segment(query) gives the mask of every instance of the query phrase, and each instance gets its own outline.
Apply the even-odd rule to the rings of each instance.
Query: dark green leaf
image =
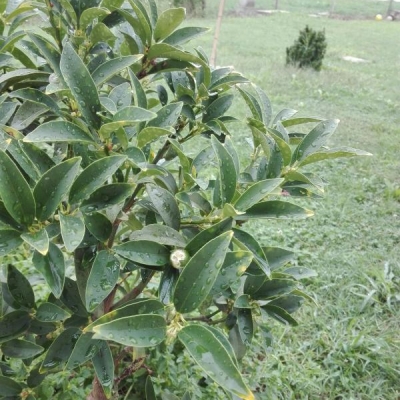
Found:
[[[44,174],[46,171],[55,165],[53,160],[48,156],[46,152],[42,150],[37,146],[27,142],[18,141],[18,143],[23,152],[31,161],[35,167],[39,172],[40,175]]]
[[[101,20],[105,17],[111,13],[110,11],[105,8],[97,7],[86,8],[81,14],[80,17],[79,24],[81,28],[85,29],[96,20],[96,19]]]
[[[15,396],[19,396],[23,390],[23,387],[18,383],[12,379],[8,377],[4,376],[0,376],[0,381],[1,393],[2,397],[4,396],[8,398],[15,398]]]
[[[37,183],[33,191],[36,203],[36,215],[39,220],[44,221],[52,216],[61,202],[67,195],[71,187],[73,182],[79,171],[79,166],[81,161],[81,157],[74,157],[53,167],[44,174]]]
[[[39,143],[46,142],[89,143],[93,143],[95,142],[92,137],[78,126],[72,123],[65,121],[50,121],[42,124],[37,128],[28,134],[23,140],[25,142]]]
[[[2,87],[3,90],[8,87],[22,81],[30,79],[42,78],[47,81],[49,74],[48,72],[41,71],[34,69],[21,69],[23,68],[3,74],[0,78],[0,84],[3,84]]]
[[[70,314],[66,311],[58,306],[52,303],[51,303],[46,302],[41,304],[38,308],[36,312],[36,319],[40,321],[47,322],[51,321],[52,322],[65,320],[66,318],[70,317]]]
[[[319,274],[315,271],[311,269],[303,267],[292,267],[285,269],[283,272],[290,275],[297,280],[305,279],[310,278],[317,277],[318,275]]]
[[[296,320],[286,311],[280,307],[268,304],[261,307],[262,311],[263,310],[269,315],[280,322],[287,325],[288,324],[293,326],[297,326],[298,324]]]
[[[95,371],[98,378],[106,394],[107,398],[111,397],[112,388],[114,384],[114,359],[109,346],[107,342],[101,341],[98,352],[94,356],[92,360]]]
[[[167,105],[163,107],[157,111],[157,117],[148,122],[147,127],[158,127],[163,128],[173,126],[175,125],[180,115],[183,106],[183,102],[179,102],[173,103]]]
[[[163,245],[179,247],[183,248],[186,244],[185,238],[177,231],[167,226],[156,224],[151,225],[146,225],[143,229],[135,231],[130,234],[129,238],[134,241],[139,240],[144,240],[149,241],[156,242]]]
[[[82,317],[87,317],[87,312],[85,307],[82,302],[79,292],[77,282],[67,277],[66,276],[64,288],[60,299],[65,305],[69,309],[75,314]]]
[[[33,290],[28,280],[17,268],[10,264],[9,263],[7,270],[7,285],[10,293],[15,300],[21,305],[27,308],[35,308],[35,298]]]
[[[200,64],[204,64],[202,59],[188,52],[179,49],[168,44],[162,43],[158,43],[160,44],[155,44],[151,46],[148,54],[149,61],[158,58],[164,58],[176,60],[181,61],[186,61],[195,63]]]
[[[112,176],[123,163],[127,159],[126,156],[121,156],[117,155],[102,158],[92,163],[82,172],[79,175],[73,184],[70,191],[69,200],[72,204],[77,203],[85,199],[104,184],[107,180],[111,178]]]
[[[232,104],[234,95],[225,95],[220,97],[219,97],[215,100],[208,106],[204,112],[203,118],[203,122],[207,122],[212,120],[213,119],[220,117],[225,114],[225,112],[229,109]]]
[[[36,269],[42,274],[54,295],[58,298],[60,297],[63,290],[65,277],[65,263],[63,254],[59,248],[54,244],[50,241],[49,251],[45,256],[36,251],[33,256],[32,261]]]
[[[100,119],[96,112],[100,112],[100,102],[96,86],[90,74],[82,60],[75,51],[70,43],[68,41],[63,48],[60,62],[60,66],[62,74],[77,103],[79,109],[89,124],[98,129],[100,125]]]
[[[122,72],[123,69],[130,66],[140,60],[144,56],[140,54],[129,56],[124,57],[120,57],[109,60],[99,66],[92,74],[92,78],[96,86],[99,86],[110,79],[113,76],[118,73]]]
[[[213,201],[215,206],[222,207],[225,203],[229,203],[232,199],[235,193],[236,189],[237,178],[235,166],[234,162],[232,157],[223,145],[212,135],[211,142],[218,159],[219,165],[219,178],[214,189],[214,197]]]
[[[61,368],[68,360],[79,337],[81,333],[79,329],[75,328],[68,328],[63,330],[50,346],[46,353],[45,357],[40,368],[41,373],[48,371],[55,368]]]
[[[295,204],[284,201],[273,200],[261,202],[251,207],[247,210],[245,214],[235,217],[236,220],[245,220],[257,218],[263,218],[296,219],[300,219],[307,218],[313,215],[312,211],[305,209]]]
[[[154,387],[150,377],[149,375],[146,379],[145,388],[146,400],[157,400]]]
[[[164,222],[169,226],[178,232],[180,225],[180,213],[178,205],[173,195],[168,191],[164,189],[157,186],[151,185],[146,185],[146,190],[150,200],[161,217]]]
[[[83,201],[81,207],[80,207],[83,212],[90,213],[94,211],[98,211],[107,208],[111,206],[122,202],[131,195],[134,189],[133,185],[126,183],[117,183],[105,185],[96,190],[90,195],[88,199]]]
[[[296,284],[295,280],[288,279],[284,279],[275,278],[271,279],[265,279],[261,286],[254,292],[250,290],[246,291],[246,288],[244,293],[250,294],[252,299],[258,300],[262,300],[273,299],[274,297],[289,293],[295,288]]]
[[[165,128],[155,127],[147,127],[142,130],[139,133],[137,137],[137,146],[141,148],[142,148],[147,144],[152,142],[164,136],[168,136],[172,134],[171,130]]]
[[[133,72],[130,69],[128,70],[130,79],[132,85],[135,89],[136,95],[136,105],[139,107],[146,109],[148,108],[147,97],[145,92],[139,80]]]
[[[282,122],[281,122],[284,127],[288,127],[302,124],[314,122],[320,122],[321,120],[320,118],[300,117],[296,118],[294,118],[282,120]]]
[[[211,240],[220,235],[232,229],[232,225],[233,221],[232,218],[227,218],[215,224],[197,234],[187,245],[185,249],[189,254],[193,256],[196,252]]]
[[[168,36],[184,21],[186,12],[184,8],[171,8],[164,11],[159,17],[155,26],[153,35],[156,42],[160,41],[164,39]]]
[[[182,45],[191,40],[199,36],[200,36],[209,31],[209,28],[199,27],[185,27],[177,30],[164,39],[163,42],[172,46]]]
[[[118,109],[122,109],[126,107],[131,106],[132,100],[132,95],[131,86],[129,82],[125,82],[113,88],[108,97],[108,99],[112,101],[115,105],[116,108],[115,113]]]
[[[5,207],[11,216],[19,223],[28,225],[32,224],[35,214],[35,201],[31,189],[23,176],[17,167],[4,151],[0,150],[0,193]]]
[[[263,250],[266,257],[270,266],[271,270],[277,269],[293,259],[294,255],[295,254],[291,251],[278,247],[263,247]]]
[[[242,399],[249,400],[254,400],[254,396],[244,382],[242,377],[234,362],[224,346],[207,327],[199,325],[188,325],[179,332],[178,337],[198,365],[202,368],[205,373],[219,385],[229,392],[234,394]]]
[[[161,276],[159,288],[159,297],[163,304],[169,305],[172,302],[173,292],[177,281],[179,276],[179,273],[177,269],[171,266],[167,266],[164,270]]]
[[[289,295],[283,296],[273,300],[267,304],[270,306],[275,306],[279,307],[283,309],[290,314],[294,312],[300,308],[304,300],[304,298],[296,295],[291,294]]]
[[[73,369],[88,361],[94,357],[97,353],[101,347],[102,341],[92,339],[94,333],[84,333],[79,337],[66,365],[65,369]]]
[[[313,153],[317,151],[326,143],[329,138],[334,132],[337,126],[338,126],[339,120],[335,119],[336,120],[330,120],[324,121],[320,123],[313,129],[308,133],[294,151],[292,158],[292,163],[304,160],[308,156]]]
[[[23,243],[23,241],[20,237],[21,233],[15,230],[11,229],[6,229],[2,228],[1,230],[0,228],[0,257],[5,255],[9,253],[19,246]]]
[[[231,232],[225,232],[206,243],[189,261],[182,271],[177,282],[174,293],[174,302],[177,312],[186,313],[193,311],[201,305],[208,295],[212,288],[216,280],[224,261],[233,233]]]
[[[112,231],[112,224],[108,218],[104,215],[98,212],[94,212],[92,213],[84,215],[84,220],[86,227],[91,234],[97,239],[102,242],[106,241],[109,237]]]
[[[131,316],[122,318],[103,324],[95,326],[93,330],[95,333],[94,338],[109,340],[128,346],[141,347],[150,347],[155,346],[163,341],[166,335],[166,324],[165,320],[162,316],[151,314],[146,314],[144,315]]]
[[[166,264],[169,260],[169,252],[167,248],[160,244],[155,242],[143,240],[133,240],[114,247],[116,253],[125,258],[131,261],[146,265],[153,266],[162,266]]]
[[[44,348],[29,341],[16,339],[14,339],[9,341],[2,344],[1,349],[2,352],[6,357],[22,359],[27,359],[35,356],[39,354],[44,351]],[[4,393],[2,389],[2,394]]]
[[[267,179],[256,183],[249,187],[238,199],[234,204],[235,208],[240,211],[244,211],[257,203],[273,191],[283,183],[284,179]]]
[[[87,281],[85,297],[86,305],[86,309],[89,311],[93,311],[108,295],[114,288],[119,277],[120,265],[118,259],[106,250],[98,252],[92,266],[89,277]]]
[[[31,323],[31,317],[27,311],[17,310],[7,314],[4,317],[0,318],[0,344],[23,335],[29,328]]]

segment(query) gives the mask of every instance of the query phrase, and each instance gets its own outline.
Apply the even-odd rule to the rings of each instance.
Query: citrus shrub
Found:
[[[2,71],[0,78],[0,252],[2,267],[0,338],[1,354],[0,397],[40,399],[48,375],[91,369],[93,376],[88,399],[125,398],[155,399],[160,390],[151,381],[158,371],[147,367],[154,350],[168,352],[170,345],[190,356],[208,378],[225,391],[227,398],[254,399],[253,392],[240,372],[240,359],[252,343],[253,334],[271,318],[287,324],[296,324],[293,314],[308,297],[301,289],[300,279],[309,271],[286,266],[293,256],[291,250],[262,245],[244,228],[252,219],[307,218],[313,213],[295,203],[294,199],[320,196],[324,181],[312,173],[300,172],[304,166],[327,159],[367,154],[350,148],[329,149],[325,146],[339,121],[295,116],[295,110],[285,109],[273,116],[267,94],[231,68],[211,69],[206,55],[200,48],[190,53],[181,46],[206,31],[200,27],[179,27],[185,17],[184,8],[175,8],[159,13],[155,1],[121,0],[51,0],[21,3],[4,0],[0,2],[0,60]],[[248,165],[241,165],[229,126],[237,120],[229,112],[236,92],[250,109]],[[14,261],[23,253],[36,272],[35,280]],[[293,132],[292,127],[308,122],[316,125],[307,133]],[[190,399],[194,388],[188,387],[183,399]],[[42,296],[44,284],[49,291]]]

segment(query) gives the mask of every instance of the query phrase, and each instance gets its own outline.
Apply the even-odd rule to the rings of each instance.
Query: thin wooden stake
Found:
[[[222,20],[225,3],[225,0],[220,0],[219,10],[217,20],[215,33],[213,41],[213,45],[212,50],[210,64],[215,67],[216,65],[217,46],[219,38],[220,31]]]

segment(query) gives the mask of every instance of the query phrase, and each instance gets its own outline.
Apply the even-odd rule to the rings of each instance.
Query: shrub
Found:
[[[248,221],[255,219],[310,217],[312,212],[287,199],[319,196],[324,182],[313,174],[299,171],[306,165],[326,159],[365,154],[349,148],[331,149],[324,147],[339,121],[295,116],[295,110],[285,109],[273,116],[269,99],[263,90],[231,68],[211,69],[204,51],[187,52],[181,46],[206,30],[195,27],[178,28],[185,16],[184,8],[173,8],[159,14],[155,1],[121,0],[49,0],[31,3],[1,2],[0,77],[0,255],[5,266],[1,288],[0,340],[2,357],[0,383],[2,397],[52,398],[47,382],[63,381],[62,390],[68,390],[68,377],[80,375],[82,385],[88,375],[94,381],[88,399],[125,398],[156,399],[155,392],[179,384],[167,377],[155,390],[152,377],[174,369],[173,363],[182,356],[229,395],[251,400],[255,397],[240,373],[239,360],[251,345],[253,336],[270,318],[292,325],[297,323],[292,315],[308,297],[301,289],[300,279],[311,272],[287,266],[294,253],[287,249],[261,245],[245,228]],[[236,89],[250,108],[248,164],[242,166],[228,127],[237,120],[229,113]],[[306,123],[316,124],[309,133],[291,133],[291,127]],[[203,386],[192,386],[182,398],[189,399],[191,393],[203,393]],[[166,362],[152,363],[154,354],[164,354]],[[73,392],[82,397],[82,389]]]
[[[321,71],[323,59],[325,55],[327,45],[324,31],[316,31],[306,26],[304,30],[300,31],[299,37],[292,46],[286,49],[286,64],[290,64],[299,67],[299,68],[310,67],[317,71]]]

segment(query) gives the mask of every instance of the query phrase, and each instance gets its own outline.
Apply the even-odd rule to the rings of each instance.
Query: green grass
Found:
[[[306,290],[315,297],[318,305],[308,304],[296,315],[300,323],[300,327],[287,329],[273,325],[273,332],[276,340],[263,362],[257,359],[257,350],[244,359],[244,363],[253,389],[259,388],[261,399],[398,399],[400,394],[400,303],[390,304],[400,292],[400,169],[399,150],[400,120],[399,75],[400,55],[392,50],[398,46],[399,23],[321,18],[292,13],[256,18],[224,18],[222,27],[217,60],[217,65],[232,65],[266,90],[277,112],[284,107],[294,108],[305,114],[341,119],[340,127],[330,144],[357,147],[373,153],[373,157],[324,163],[318,166],[318,172],[329,181],[325,199],[307,204],[315,211],[315,217],[305,221],[286,223],[281,221],[256,223],[248,227],[266,245],[276,245],[296,249],[299,255],[296,264],[317,270],[319,277],[306,283]],[[285,67],[285,48],[294,42],[298,31],[307,24],[316,29],[325,29],[328,45],[324,66],[320,73]],[[200,45],[210,52],[213,32],[191,46]],[[240,125],[231,129],[235,141],[242,143],[244,128]],[[249,114],[239,100],[231,114],[245,117]],[[356,64],[342,60],[343,55],[365,58],[369,62]],[[215,20],[197,20],[190,22],[213,27]],[[394,277],[384,273],[385,265],[392,268]]]

